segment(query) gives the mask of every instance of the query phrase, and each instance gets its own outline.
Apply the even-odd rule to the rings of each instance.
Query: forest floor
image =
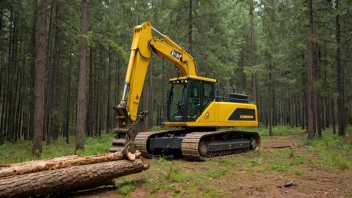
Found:
[[[308,134],[299,128],[293,128],[278,126],[274,128],[275,136],[269,137],[265,128],[245,129],[258,132],[262,138],[262,144],[259,151],[253,151],[202,162],[193,162],[180,159],[176,160],[164,158],[145,159],[144,162],[151,165],[148,170],[138,174],[117,178],[114,186],[105,186],[90,190],[72,193],[70,197],[81,198],[118,197],[352,197],[352,143],[349,138],[352,131],[351,126],[347,129],[348,137],[344,139],[336,136],[329,130],[324,131],[323,138],[317,138],[307,143],[306,138]],[[31,141],[22,140],[17,143],[6,143],[0,146],[0,163],[14,163],[37,159],[31,156]],[[113,137],[113,133],[102,133],[101,138],[85,138],[85,150],[78,152],[77,155],[91,155],[107,153]],[[42,158],[47,158],[74,154],[74,136],[68,145],[63,138],[56,141],[52,141],[50,145],[44,145]],[[281,187],[289,183],[295,184],[288,187]]]
[[[182,160],[167,160],[163,158],[145,159],[145,163],[151,164],[150,169],[145,172],[116,179],[116,187],[104,187],[90,191],[86,191],[75,194],[74,197],[79,198],[114,197],[271,197],[352,197],[352,146],[350,141],[341,139],[331,134],[323,134],[327,137],[311,141],[307,146],[306,138],[307,134],[299,130],[288,135],[271,137],[267,136],[262,137],[262,143],[260,151],[253,151],[203,162],[193,162]],[[286,184],[294,184],[288,187],[282,187]]]

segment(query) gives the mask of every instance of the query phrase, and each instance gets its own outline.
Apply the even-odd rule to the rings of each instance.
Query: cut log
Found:
[[[137,159],[133,161],[122,160],[101,162],[97,163],[73,166],[62,168],[52,170],[46,170],[38,172],[8,176],[9,177],[0,177],[0,197],[19,197],[35,195],[44,195],[50,193],[62,193],[70,190],[79,189],[109,184],[112,184],[112,179],[118,177],[140,172],[148,168],[148,165],[144,165],[141,159]],[[33,163],[35,162],[28,162],[27,165]],[[100,155],[95,157],[101,157]],[[51,161],[55,161],[56,159]]]
[[[75,155],[73,156],[67,156],[56,158],[45,160],[39,160],[21,163],[15,164],[8,164],[0,166],[0,178],[15,175],[25,174],[42,171],[47,170],[51,170],[68,167],[73,166],[104,162],[123,159],[122,152],[117,152],[115,153],[105,154],[93,156],[89,156],[81,157]]]

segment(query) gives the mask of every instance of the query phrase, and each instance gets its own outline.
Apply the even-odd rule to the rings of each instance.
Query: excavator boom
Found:
[[[178,68],[182,76],[197,76],[196,63],[192,56],[174,42],[167,36],[161,33],[153,27],[150,22],[147,22],[135,27],[132,43],[130,56],[126,75],[124,88],[121,105],[130,108],[127,110],[132,121],[136,121],[138,108],[140,101],[143,87],[151,56],[153,50],[160,56],[174,63],[176,68]],[[152,31],[162,37],[162,40],[156,37],[152,37]],[[128,103],[125,102],[127,93],[128,95]]]

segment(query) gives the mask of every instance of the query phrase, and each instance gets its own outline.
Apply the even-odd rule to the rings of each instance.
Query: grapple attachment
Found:
[[[143,130],[144,122],[147,112],[145,111],[139,113],[135,122],[133,122],[130,118],[128,114],[128,111],[126,106],[119,104],[121,105],[115,106],[112,108],[114,109],[116,116],[117,128],[115,128],[116,135],[114,140],[113,140],[111,148],[109,150],[110,153],[118,152],[122,152],[125,159],[131,159],[130,155],[136,153],[136,145],[135,147],[134,141],[138,133]]]

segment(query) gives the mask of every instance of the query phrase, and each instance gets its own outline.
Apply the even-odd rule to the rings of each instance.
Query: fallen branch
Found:
[[[285,183],[284,185],[280,185],[277,187],[281,188],[284,188],[294,186],[297,184],[294,182],[287,182],[289,183]]]
[[[268,147],[264,147],[264,149],[270,149],[268,150],[273,149],[279,149],[286,148],[290,148],[293,146],[286,145],[284,146],[280,146]]]

